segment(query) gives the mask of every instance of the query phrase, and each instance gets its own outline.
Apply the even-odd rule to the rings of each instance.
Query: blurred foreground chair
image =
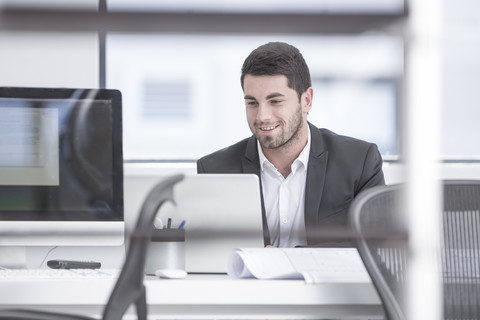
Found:
[[[404,185],[377,186],[362,192],[353,202],[350,209],[350,216],[354,230],[357,235],[356,241],[359,252],[383,303],[387,318],[392,320],[406,319],[404,292],[408,272],[408,233],[405,226],[406,213],[403,207],[403,199]],[[443,239],[441,256],[443,288],[443,319],[480,319],[480,181],[462,180],[444,180],[443,185]]]
[[[104,309],[102,320],[120,320],[132,303],[135,305],[138,320],[147,320],[146,290],[143,282],[147,249],[153,229],[153,223],[159,208],[167,201],[174,201],[173,192],[173,186],[183,179],[183,175],[175,175],[164,180],[152,188],[143,204],[137,220],[136,225],[131,235],[127,253],[123,267],[109,299]],[[0,310],[0,319],[5,320],[91,320],[94,319],[87,316],[31,310],[17,309]]]

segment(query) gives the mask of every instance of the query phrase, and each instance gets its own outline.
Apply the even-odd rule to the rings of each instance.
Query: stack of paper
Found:
[[[304,279],[306,283],[350,282],[372,282],[357,251],[355,248],[236,248],[229,254],[227,265],[227,272],[231,277],[238,278],[281,279]]]

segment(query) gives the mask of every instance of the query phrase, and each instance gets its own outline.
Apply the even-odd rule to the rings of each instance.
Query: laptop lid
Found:
[[[260,186],[258,177],[253,174],[192,174],[185,176],[184,180],[175,185],[174,190],[175,205],[167,203],[162,206],[157,215],[157,227],[167,226],[169,218],[171,228],[178,228],[184,220],[185,238],[185,259],[186,271],[190,273],[226,273],[227,257],[231,250],[238,247],[264,247]],[[137,216],[144,199],[152,186],[159,182],[161,177],[140,176],[129,177],[125,184],[126,196],[125,202],[126,214],[133,210]]]

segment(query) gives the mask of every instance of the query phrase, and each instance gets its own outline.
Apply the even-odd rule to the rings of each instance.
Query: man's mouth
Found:
[[[278,123],[277,125],[266,126],[260,127],[258,128],[263,132],[271,131],[274,130],[277,126],[278,128]]]

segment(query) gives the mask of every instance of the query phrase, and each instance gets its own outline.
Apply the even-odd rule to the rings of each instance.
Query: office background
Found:
[[[195,159],[232,143],[250,134],[246,123],[239,77],[241,64],[250,50],[268,41],[289,41],[299,47],[311,67],[315,96],[310,121],[343,134],[352,135],[377,143],[385,160],[384,169],[387,183],[404,182],[408,177],[405,158],[407,141],[416,145],[420,158],[438,161],[440,171],[434,173],[443,178],[480,178],[480,129],[478,125],[480,92],[477,88],[480,71],[480,3],[474,0],[403,1],[399,0],[328,1],[304,0],[292,4],[287,1],[230,1],[221,5],[213,1],[106,1],[5,1],[0,2],[3,10],[12,5],[29,10],[24,15],[6,14],[0,20],[0,86],[103,87],[121,89],[124,100],[124,133],[125,183],[128,187],[130,175],[145,174],[163,175],[178,172],[195,173]],[[106,8],[118,15],[109,17],[90,15]],[[418,119],[417,125],[408,118]]]
[[[423,25],[410,23],[418,6],[415,1],[347,1],[337,4],[333,1],[302,1],[294,7],[286,1],[276,2],[274,7],[264,3],[232,1],[227,5],[216,5],[209,1],[181,1],[157,3],[153,1],[137,1],[134,5],[124,1],[107,1],[108,9],[124,12],[131,22],[120,28],[118,20],[100,34],[78,26],[59,33],[53,24],[42,25],[42,19],[32,23],[38,28],[3,23],[0,33],[0,85],[7,86],[107,87],[120,89],[124,97],[124,154],[128,165],[140,162],[185,165],[204,155],[237,141],[250,134],[244,115],[242,94],[239,82],[239,70],[245,56],[255,47],[269,41],[288,41],[300,48],[310,66],[315,93],[314,107],[309,117],[312,122],[340,133],[354,136],[377,143],[386,161],[387,180],[391,179],[388,169],[402,159],[406,96],[408,92],[408,80],[421,77],[422,70],[408,69],[416,63],[410,49],[424,41],[436,47],[439,63],[437,67],[439,86],[434,93],[441,103],[437,110],[441,115],[439,159],[446,162],[447,174],[466,167],[470,173],[480,154],[480,146],[474,142],[480,138],[480,130],[477,125],[479,93],[476,86],[480,62],[476,58],[480,52],[478,5],[476,1],[434,1],[433,5],[441,11],[436,39],[423,37]],[[50,1],[35,1],[35,6],[51,9],[97,10],[99,3],[93,0],[80,2]],[[146,9],[153,14],[147,18],[167,21],[138,31],[130,25],[141,17],[132,14]],[[2,1],[3,6],[24,4],[31,9],[32,1]],[[391,182],[401,179],[392,173]],[[427,132],[430,123],[424,122]]]
[[[429,177],[480,179],[480,129],[478,125],[480,93],[478,89],[480,66],[480,3],[475,0],[402,0],[296,1],[294,7],[286,1],[229,1],[221,7],[213,1],[168,1],[151,10],[152,1],[135,1],[136,8],[124,1],[108,1],[108,6],[123,12],[102,22],[87,13],[99,8],[99,1],[43,1],[44,9],[67,10],[45,16],[55,19],[43,19],[41,14],[25,14],[26,19],[17,24],[13,15],[0,18],[0,86],[104,87],[119,88],[124,96],[125,183],[127,187],[130,176],[140,174],[167,174],[175,172],[195,172],[195,159],[249,135],[244,115],[238,71],[244,58],[253,48],[268,41],[290,41],[301,50],[311,68],[315,94],[310,121],[343,134],[352,135],[377,143],[385,160],[384,169],[387,183],[402,182],[421,173]],[[4,5],[40,6],[40,1],[17,1],[0,1]]]

